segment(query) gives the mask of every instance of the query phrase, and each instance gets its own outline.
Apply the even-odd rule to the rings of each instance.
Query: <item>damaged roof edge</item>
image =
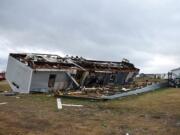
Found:
[[[112,71],[114,72],[123,71],[127,72],[128,71],[139,71],[139,69],[137,68],[131,63],[127,60],[126,59],[121,62],[108,61],[90,60],[85,59],[81,57],[75,56],[77,57],[71,57],[65,56],[67,57],[62,57],[58,55],[51,54],[47,54],[29,53],[10,53],[10,56],[16,59],[27,66],[37,71],[60,71],[66,69],[66,70],[70,69],[74,69],[88,71],[92,70],[98,72],[108,72]]]

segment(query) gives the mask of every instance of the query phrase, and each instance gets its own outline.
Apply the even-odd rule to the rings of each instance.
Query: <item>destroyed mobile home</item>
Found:
[[[127,60],[124,59],[122,62],[103,61],[89,60],[83,58],[75,57],[61,57],[57,55],[43,54],[10,54],[9,57],[7,67],[6,78],[14,92],[24,93],[37,92],[54,92],[55,94],[62,95],[81,93],[91,93],[92,90],[96,95],[104,95],[113,93],[117,87],[119,88],[123,88],[123,86],[127,85],[132,83],[135,76],[139,73],[139,69],[137,68]]]

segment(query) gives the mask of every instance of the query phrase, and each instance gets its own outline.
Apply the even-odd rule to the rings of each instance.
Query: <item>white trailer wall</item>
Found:
[[[11,87],[14,92],[25,93],[29,93],[30,87],[31,77],[32,73],[32,69],[28,67],[24,64],[20,62],[14,58],[10,56],[9,56],[6,72],[6,78],[8,81]]]
[[[54,87],[53,89],[64,89],[72,85],[72,80],[68,77],[66,73],[62,71],[34,71],[32,75],[32,79],[31,84],[30,91],[47,92],[50,88],[48,87],[49,77],[52,74],[56,75]]]

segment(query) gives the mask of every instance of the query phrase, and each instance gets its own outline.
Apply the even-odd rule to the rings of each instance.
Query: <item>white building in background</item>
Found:
[[[169,72],[169,78],[168,76],[169,80],[169,84],[174,87],[180,87],[180,68],[176,68],[176,69],[171,70],[171,72]]]
[[[180,78],[180,68],[176,68],[176,69],[171,70],[172,74],[172,78]]]

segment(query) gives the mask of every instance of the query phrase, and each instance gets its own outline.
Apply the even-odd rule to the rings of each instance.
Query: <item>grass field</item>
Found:
[[[0,81],[0,91],[7,91],[11,90],[10,86],[8,85],[7,81]]]
[[[180,135],[180,89],[169,88],[163,89],[153,92],[136,96],[129,97],[119,100],[115,100],[103,102],[96,102],[85,100],[66,99],[62,99],[62,103],[81,104],[85,107],[63,107],[63,109],[58,111],[56,105],[56,99],[50,96],[42,94],[28,95],[17,95],[21,98],[11,97],[6,97],[0,94],[0,103],[7,102],[8,104],[4,105],[0,105],[0,135],[125,135],[127,132],[131,135]]]

